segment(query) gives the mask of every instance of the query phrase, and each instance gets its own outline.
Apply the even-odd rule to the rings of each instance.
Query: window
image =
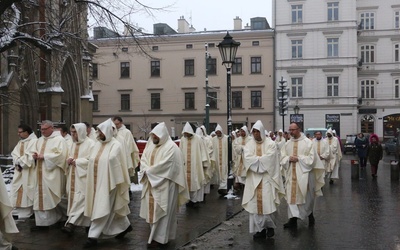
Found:
[[[193,48],[193,44],[186,44],[186,49],[192,49]]]
[[[122,52],[128,52],[129,48],[128,50],[128,47],[122,47],[121,51],[122,49]]]
[[[370,115],[365,115],[365,116],[361,118],[361,132],[364,133],[374,133],[374,117]]]
[[[374,89],[375,81],[373,80],[362,80],[361,83],[361,98],[366,99],[374,98]]]
[[[96,63],[92,63],[92,78],[94,79],[98,79],[98,64]]]
[[[337,2],[330,2],[332,3],[328,3],[328,21],[335,21],[339,20],[339,3]]]
[[[251,57],[251,72],[252,74],[261,73],[261,57]]]
[[[292,97],[303,97],[302,93],[303,91],[303,78],[291,78],[291,85],[292,91],[291,89],[292,95]]]
[[[160,93],[151,93],[151,109],[154,110],[159,110],[161,109],[160,104],[161,103],[160,100]]]
[[[374,13],[367,12],[365,13],[361,13],[360,16],[360,28],[364,30],[370,30],[375,29],[374,18]]]
[[[395,44],[394,47],[394,61],[396,62],[400,62],[400,44]]]
[[[252,46],[259,46],[259,41],[253,41],[252,44]]]
[[[339,77],[327,77],[327,96],[330,97],[339,96]]]
[[[189,59],[184,61],[185,65],[185,76],[193,76],[194,74],[194,59]]]
[[[192,92],[187,92],[189,93],[185,93],[185,109],[195,109],[195,94]]]
[[[400,90],[399,92],[400,88],[399,90],[400,84],[400,79],[396,79],[395,82],[394,88],[395,98],[400,98]]]
[[[208,47],[210,48],[214,48],[215,47],[215,43],[208,43]]]
[[[339,39],[337,38],[328,38],[327,41],[327,56],[330,57],[338,57],[339,49]]]
[[[121,94],[121,110],[126,111],[130,110],[130,94]]]
[[[302,9],[303,6],[301,5],[294,5],[290,6],[292,7],[291,11],[292,15],[292,23],[301,23],[303,22],[302,17],[303,16]]]
[[[120,70],[121,74],[120,77],[123,78],[129,78],[130,76],[130,63],[128,62],[121,62],[120,65]]]
[[[251,91],[251,107],[254,108],[260,108],[261,106],[261,100],[262,102],[261,95],[261,91]]]
[[[216,75],[217,70],[216,59],[217,58],[208,58],[207,60],[207,64],[208,74],[211,75]]]
[[[400,27],[400,11],[395,11],[394,20],[394,28],[399,29]]]
[[[242,108],[242,91],[232,91],[232,108]]]
[[[99,109],[98,95],[96,94],[93,95],[93,101],[94,99],[93,103],[92,108],[93,111],[98,111]]]
[[[292,59],[301,58],[302,58],[302,40],[293,40],[291,41],[292,45]]]
[[[363,45],[359,48],[361,48],[361,61],[365,63],[371,63],[375,62],[374,55],[375,50],[374,49],[374,45]]]
[[[232,66],[232,74],[242,74],[242,58],[235,58],[234,63]]]
[[[151,61],[151,76],[160,76],[160,61]]]
[[[159,47],[157,46],[152,46],[152,51],[158,51],[159,49]]]
[[[208,92],[209,108],[212,109],[217,109],[217,92]]]

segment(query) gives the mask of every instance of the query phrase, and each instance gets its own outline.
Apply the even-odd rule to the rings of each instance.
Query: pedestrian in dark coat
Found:
[[[382,146],[379,142],[379,139],[377,135],[376,134],[372,134],[370,137],[370,144],[368,147],[368,152],[367,152],[369,163],[370,161],[371,169],[371,174],[373,178],[376,178],[377,176],[378,165],[380,160],[382,160],[383,156],[383,151]]]
[[[366,167],[367,161],[367,152],[369,143],[367,138],[365,137],[363,133],[359,133],[357,138],[355,140],[355,144],[357,151],[358,154],[360,167]]]

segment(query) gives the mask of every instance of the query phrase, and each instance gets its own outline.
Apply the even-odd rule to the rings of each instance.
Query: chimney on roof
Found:
[[[180,16],[180,18],[178,20],[178,33],[186,33],[190,32],[190,28],[189,24],[184,17],[185,16]]]
[[[234,30],[239,30],[243,29],[242,26],[242,20],[243,19],[239,18],[239,16],[236,16],[236,18],[232,20],[234,20]]]

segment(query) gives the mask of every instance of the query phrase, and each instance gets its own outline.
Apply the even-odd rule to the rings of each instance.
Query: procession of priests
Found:
[[[285,136],[281,130],[275,135],[267,130],[261,121],[256,121],[252,127],[242,126],[228,136],[218,123],[210,136],[204,126],[197,126],[188,122],[184,125],[179,142],[173,141],[164,122],[154,124],[145,147],[139,158],[139,150],[131,131],[124,125],[121,117],[116,116],[92,127],[88,122],[74,123],[69,127],[59,126],[46,119],[40,123],[39,135],[28,125],[21,124],[18,128],[19,141],[12,152],[14,173],[9,193],[2,182],[0,186],[0,249],[17,249],[11,242],[10,234],[19,232],[12,217],[22,219],[33,218],[36,224],[30,232],[53,230],[57,227],[70,236],[77,234],[76,227],[84,228],[87,234],[83,248],[92,248],[98,245],[98,240],[112,238],[123,240],[134,227],[127,216],[131,213],[128,203],[137,201],[140,205],[139,217],[145,220],[149,227],[148,248],[161,248],[176,238],[176,233],[179,227],[177,217],[180,206],[186,205],[187,209],[201,209],[200,203],[206,206],[205,197],[215,188],[220,196],[227,198],[242,195],[242,206],[249,215],[249,231],[254,239],[274,237],[277,226],[276,215],[282,202],[287,202],[289,220],[283,228],[297,228],[297,221],[308,218],[310,227],[315,224],[314,211],[316,197],[321,196],[325,173],[329,179],[337,178],[337,161],[334,156],[338,147],[327,132],[327,140],[318,131],[312,141],[304,135],[300,126],[293,122],[289,127],[289,135]],[[131,200],[131,178],[136,175],[142,187],[140,201]],[[228,161],[230,135],[232,139],[232,163]]]

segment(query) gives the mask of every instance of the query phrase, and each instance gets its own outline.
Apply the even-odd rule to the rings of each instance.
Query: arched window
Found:
[[[375,120],[373,116],[371,115],[364,115],[361,119],[361,132],[364,133],[374,133],[374,126]]]

